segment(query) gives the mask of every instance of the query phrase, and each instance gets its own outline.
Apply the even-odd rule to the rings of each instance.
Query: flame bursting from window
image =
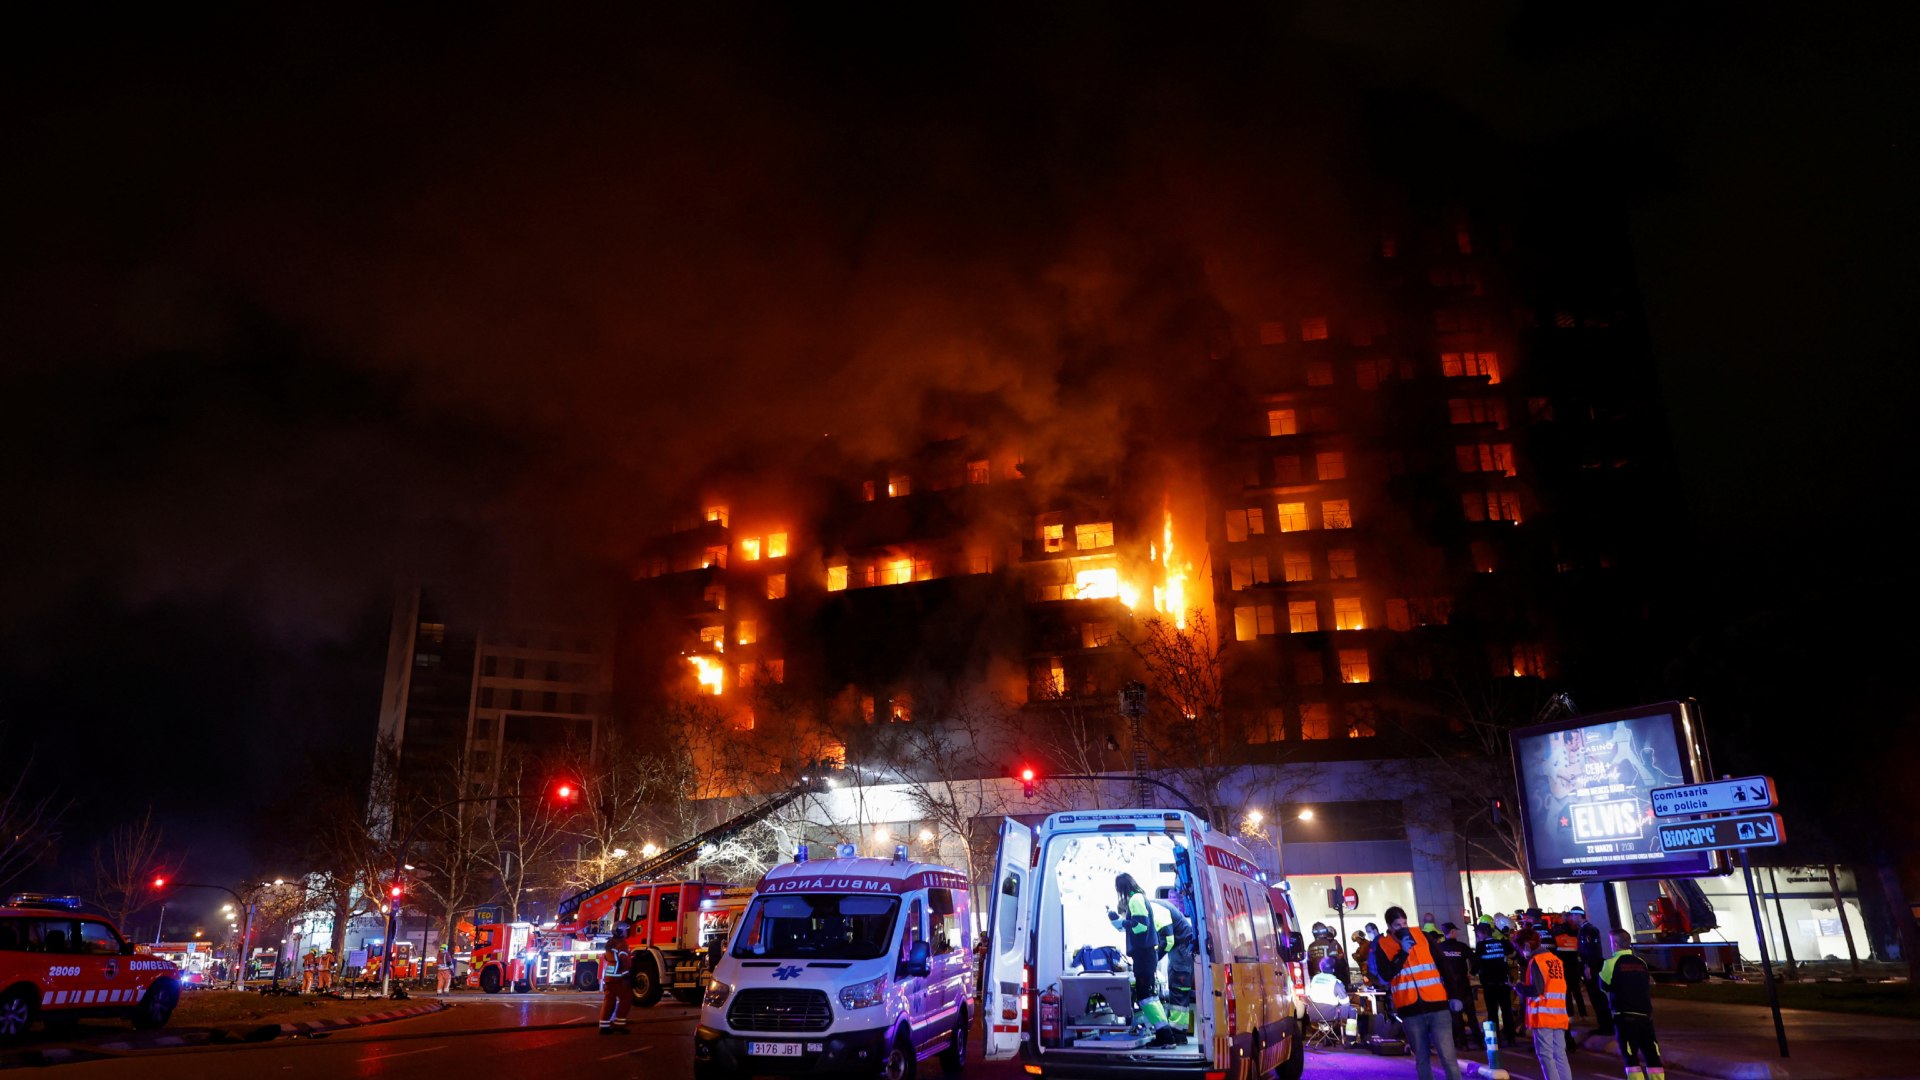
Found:
[[[1163,584],[1154,590],[1156,611],[1172,615],[1177,629],[1186,630],[1188,619],[1187,587],[1193,569],[1190,561],[1176,561],[1173,516],[1170,506],[1163,511],[1163,525],[1161,541],[1156,550],[1161,567]]]
[[[717,696],[723,692],[724,666],[713,659],[705,656],[695,655],[688,658],[695,669],[697,678],[702,691]]]

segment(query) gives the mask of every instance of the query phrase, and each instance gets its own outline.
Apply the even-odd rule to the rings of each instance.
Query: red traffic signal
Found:
[[[1026,797],[1033,798],[1036,793],[1036,772],[1030,765],[1021,769],[1019,776],[1023,786],[1023,791]]]
[[[578,795],[578,789],[569,783],[562,782],[555,787],[554,792],[556,799],[562,802],[570,802]]]
[[[401,899],[403,895],[403,887],[396,883],[391,886],[389,890],[389,894],[392,899],[397,900]]]
[[[165,887],[167,883],[167,878],[163,876],[156,876],[152,881],[152,887],[155,889],[161,889]]]

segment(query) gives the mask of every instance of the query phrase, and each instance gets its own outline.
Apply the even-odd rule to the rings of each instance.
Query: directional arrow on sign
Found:
[[[1778,805],[1777,791],[1769,777],[1751,776],[1741,778],[1656,788],[1649,791],[1649,801],[1654,815],[1659,818],[1681,817],[1718,812],[1764,810]]]
[[[1776,846],[1785,841],[1784,827],[1778,814],[1754,814],[1734,817],[1712,818],[1681,822],[1662,822],[1657,831],[1663,850],[1670,853],[1755,847]]]

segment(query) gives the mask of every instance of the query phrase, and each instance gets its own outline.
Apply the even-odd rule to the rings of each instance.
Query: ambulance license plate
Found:
[[[791,1042],[772,1042],[750,1041],[748,1045],[748,1053],[753,1056],[796,1057],[802,1056],[802,1044]]]

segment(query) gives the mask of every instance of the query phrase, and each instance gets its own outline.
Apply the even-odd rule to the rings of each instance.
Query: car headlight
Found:
[[[883,976],[877,978],[842,988],[839,992],[839,1001],[843,1008],[850,1010],[880,1005],[884,1002],[887,978]]]
[[[732,988],[726,983],[716,980],[711,980],[702,1000],[707,1007],[719,1008],[728,1000]]]

